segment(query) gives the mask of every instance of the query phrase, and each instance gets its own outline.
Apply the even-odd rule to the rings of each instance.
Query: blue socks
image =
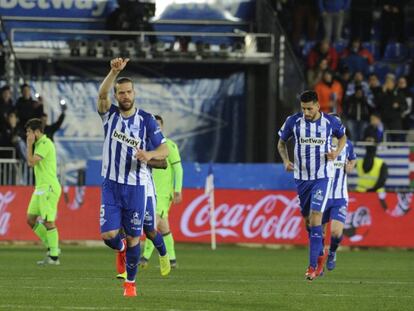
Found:
[[[319,226],[315,226],[310,228],[310,240],[309,259],[310,265],[314,268],[318,267],[317,266],[317,260],[321,250],[322,244],[322,227],[320,224]]]
[[[104,243],[111,248],[119,251],[123,248],[123,244],[121,238],[121,237],[118,233],[117,236],[115,238],[107,240],[104,240]]]
[[[166,247],[162,236],[158,231],[156,235],[156,236],[151,240],[153,244],[158,251],[160,256],[165,256],[167,252],[166,249]]]
[[[138,244],[132,247],[127,247],[126,254],[126,262],[127,280],[132,282],[136,280],[135,279],[137,273],[138,265],[140,254],[140,245],[138,242]]]
[[[330,253],[332,253],[336,252],[337,249],[341,241],[342,241],[343,235],[339,236],[341,237],[333,237],[332,235],[331,239],[330,248]]]

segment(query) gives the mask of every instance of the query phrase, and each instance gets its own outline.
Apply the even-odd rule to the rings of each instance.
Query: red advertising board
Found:
[[[271,191],[225,190],[215,190],[215,210],[217,243],[251,243],[307,245],[307,234],[301,216],[296,193],[292,191]],[[348,216],[345,226],[343,245],[414,247],[414,212],[409,211],[413,208],[412,194],[388,193],[385,199],[381,201],[375,193],[363,194],[351,193]],[[61,240],[99,240],[100,187],[70,187],[60,200],[57,223]],[[207,197],[202,190],[184,189],[184,202],[171,208],[170,214],[170,226],[177,242],[210,242],[210,208]],[[26,211],[33,188],[29,187],[0,187],[0,240],[37,240],[26,223]]]

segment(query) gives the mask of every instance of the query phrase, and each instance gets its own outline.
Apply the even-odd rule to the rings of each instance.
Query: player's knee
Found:
[[[34,227],[36,223],[36,219],[35,219],[28,217],[27,220],[27,224],[32,228]]]
[[[56,226],[54,222],[44,222],[44,226],[48,229],[46,230],[51,230],[55,228],[56,228]]]
[[[157,233],[157,232],[156,230],[152,230],[150,231],[146,231],[145,233],[149,239],[152,239],[150,240],[154,239]]]
[[[338,229],[333,229],[331,233],[332,237],[338,238],[342,236],[342,230]]]
[[[127,236],[127,243],[128,247],[134,247],[140,243],[140,237],[135,237]]]
[[[115,238],[117,234],[117,232],[111,231],[107,232],[105,232],[101,233],[101,238],[104,240],[109,240]]]

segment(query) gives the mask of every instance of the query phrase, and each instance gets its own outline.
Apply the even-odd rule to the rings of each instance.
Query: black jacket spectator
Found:
[[[43,114],[43,105],[36,100],[31,97],[31,93],[30,86],[24,83],[21,87],[22,96],[17,100],[16,105],[17,115],[19,119],[19,125],[21,129],[23,129],[27,121],[32,118],[41,118]]]

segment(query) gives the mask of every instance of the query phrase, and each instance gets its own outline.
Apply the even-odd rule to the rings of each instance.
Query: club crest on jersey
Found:
[[[128,145],[129,147],[136,148],[140,145],[141,139],[128,136],[124,133],[114,130],[111,137],[115,140],[121,143]]]
[[[325,138],[313,137],[300,137],[300,144],[309,145],[317,145],[322,146],[320,145],[325,145],[326,141],[326,139]]]

